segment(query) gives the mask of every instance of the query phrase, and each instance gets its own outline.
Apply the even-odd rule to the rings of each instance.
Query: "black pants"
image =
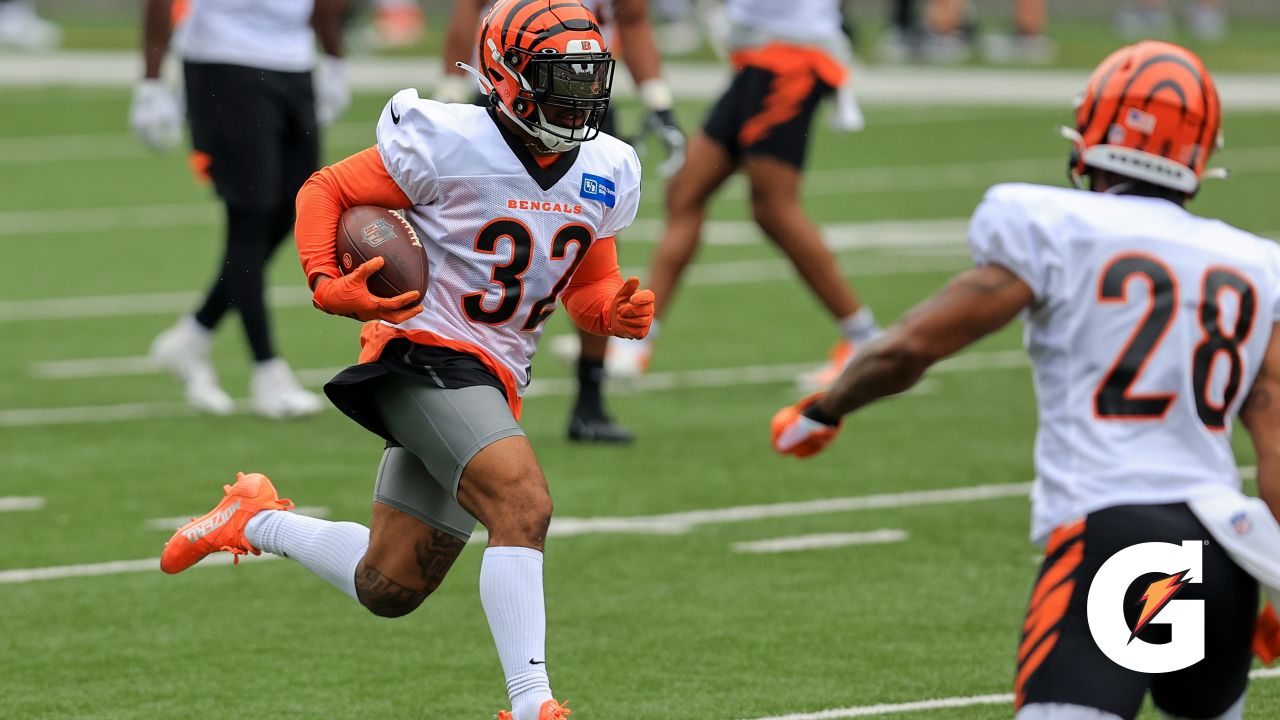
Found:
[[[226,208],[226,244],[223,263],[195,319],[213,329],[232,306],[239,311],[254,358],[261,361],[275,356],[265,304],[264,272],[268,261],[293,226],[296,193],[319,165],[319,141],[311,74],[271,71],[235,65],[186,62],[184,69],[188,112],[194,153],[205,168]]]
[[[1257,614],[1258,588],[1257,581],[1235,564],[1184,503],[1161,505],[1130,505],[1107,508],[1090,514],[1082,522],[1058,528],[1049,540],[1045,558],[1028,611],[1019,650],[1016,706],[1040,703],[1078,705],[1100,709],[1123,718],[1135,718],[1148,690],[1158,708],[1184,718],[1214,718],[1230,708],[1244,693],[1252,660],[1251,640]],[[1205,626],[1205,658],[1180,671],[1147,675],[1116,664],[1099,649],[1088,624],[1087,601],[1094,577],[1105,562],[1125,548],[1150,541],[1178,545],[1186,541],[1203,542],[1203,577],[1196,583],[1187,582],[1177,596],[1180,600],[1204,600]],[[1141,597],[1160,572],[1136,578],[1126,593],[1123,608],[1129,628],[1134,628],[1144,604]],[[1135,636],[1152,644],[1168,643],[1171,633],[1168,625],[1150,624]]]

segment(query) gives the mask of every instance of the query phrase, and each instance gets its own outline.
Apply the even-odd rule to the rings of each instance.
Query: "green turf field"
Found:
[[[626,449],[572,446],[564,440],[566,368],[546,352],[535,363],[539,394],[526,401],[524,423],[550,478],[558,518],[665,516],[619,531],[556,535],[548,543],[549,658],[554,688],[583,720],[740,720],[840,708],[1008,693],[1024,606],[1036,570],[1023,483],[1031,478],[1034,398],[1014,327],[931,375],[916,393],[853,417],[831,451],[806,463],[775,457],[768,447],[768,417],[795,397],[793,366],[818,363],[836,336],[831,324],[772,249],[750,227],[743,187],[734,185],[715,207],[716,237],[732,242],[707,246],[664,329],[649,386],[614,393],[611,408],[641,439]],[[43,497],[42,508],[0,513],[1,718],[352,717],[487,719],[507,703],[501,673],[476,592],[480,548],[469,547],[439,592],[404,620],[380,620],[287,560],[208,567],[169,578],[157,569],[41,581],[9,571],[155,559],[169,533],[148,521],[205,512],[237,469],[264,471],[299,505],[327,507],[330,518],[365,521],[381,443],[333,410],[307,422],[273,423],[245,415],[222,419],[189,416],[171,379],[155,374],[110,374],[111,365],[65,362],[138,356],[208,282],[220,247],[217,205],[188,176],[182,154],[150,156],[127,134],[124,90],[5,90],[0,142],[0,235],[8,265],[0,291],[0,497]],[[816,135],[806,204],[838,243],[841,266],[883,320],[890,320],[967,264],[962,222],[990,183],[1007,180],[1061,183],[1067,148],[1052,131],[1068,118],[1066,97],[1061,112],[1020,108],[868,109],[870,128],[858,136]],[[1228,113],[1221,164],[1238,170],[1229,182],[1208,184],[1195,210],[1280,237],[1278,115]],[[286,247],[272,268],[279,345],[313,385],[355,357],[358,326],[310,308],[295,257]],[[738,553],[736,543],[815,534],[903,530],[906,541],[776,554]],[[327,143],[330,160],[366,147],[383,97],[361,96]],[[654,246],[662,187],[653,176],[637,229],[623,237],[623,265],[642,268]],[[215,344],[224,384],[238,398],[246,395],[248,361],[234,316]],[[897,715],[943,720],[1010,717],[1006,701]],[[1251,690],[1248,718],[1280,717],[1280,679],[1261,679]],[[996,485],[996,497],[966,501],[901,493]],[[780,513],[777,504],[892,495],[880,510],[816,503]],[[560,314],[551,321],[547,338],[569,330]],[[768,505],[773,518],[730,510]],[[680,108],[688,125],[702,110]]]

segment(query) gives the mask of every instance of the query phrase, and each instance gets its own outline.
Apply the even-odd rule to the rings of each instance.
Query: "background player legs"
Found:
[[[712,195],[736,170],[737,164],[724,147],[702,132],[697,132],[690,138],[686,151],[686,161],[666,187],[666,220],[663,235],[651,261],[648,281],[649,287],[655,294],[655,318],[661,319],[672,301],[676,288],[685,269],[696,253],[700,241],[707,205]],[[657,333],[657,320],[650,338]]]
[[[257,363],[276,357],[264,300],[264,266],[276,241],[270,237],[270,228],[275,212],[271,209],[226,205],[226,247],[221,270],[202,305],[195,314],[196,321],[211,331],[215,329],[228,310],[233,306],[239,311],[252,356]]]
[[[801,170],[794,165],[767,155],[751,155],[743,162],[749,182],[754,219],[761,229],[787,256],[803,280],[837,323],[843,340],[836,345],[827,364],[814,372],[804,374],[798,379],[801,386],[810,391],[825,388],[845,366],[856,347],[870,340],[881,331],[870,309],[863,306],[840,272],[837,259],[823,241],[820,230],[805,213],[800,198]]]
[[[614,422],[605,410],[603,396],[603,385],[606,378],[605,359],[609,338],[578,329],[580,349],[576,367],[578,391],[568,427],[568,436],[571,440],[583,442],[626,443],[633,441],[634,437],[629,431]]]
[[[800,201],[800,171],[792,165],[768,156],[754,154],[743,162],[749,182],[753,216],[760,228],[788,257],[805,282],[832,316],[839,321],[856,313],[862,307],[853,292],[841,276],[836,257],[823,242],[819,228],[806,215]]]

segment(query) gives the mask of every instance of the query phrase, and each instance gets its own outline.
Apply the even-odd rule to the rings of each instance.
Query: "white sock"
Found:
[[[855,345],[864,344],[872,339],[880,332],[880,328],[876,322],[874,315],[870,308],[864,306],[854,313],[839,320],[840,329],[845,338]]]
[[[369,544],[370,530],[363,525],[349,522],[334,522],[283,511],[267,510],[255,514],[245,526],[245,536],[253,546],[265,552],[293,559],[358,602],[355,584],[356,567],[365,554]]]
[[[521,547],[489,547],[484,552],[480,574],[480,595],[505,675],[514,720],[536,720],[541,705],[552,697],[546,666],[545,647],[546,624],[543,588],[543,552]]]

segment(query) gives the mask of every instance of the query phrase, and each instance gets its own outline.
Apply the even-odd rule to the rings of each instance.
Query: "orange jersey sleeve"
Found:
[[[562,296],[562,303],[577,326],[595,335],[610,335],[608,328],[612,301],[623,284],[619,269],[615,237],[596,239],[589,248],[581,263],[574,273]]]
[[[295,237],[301,263],[306,274],[308,285],[313,286],[318,276],[337,277],[341,275],[335,256],[335,238],[340,217],[349,208],[361,205],[371,205],[394,209],[408,208],[413,204],[388,173],[377,149],[371,147],[313,174],[299,191],[296,201],[297,215]]]

